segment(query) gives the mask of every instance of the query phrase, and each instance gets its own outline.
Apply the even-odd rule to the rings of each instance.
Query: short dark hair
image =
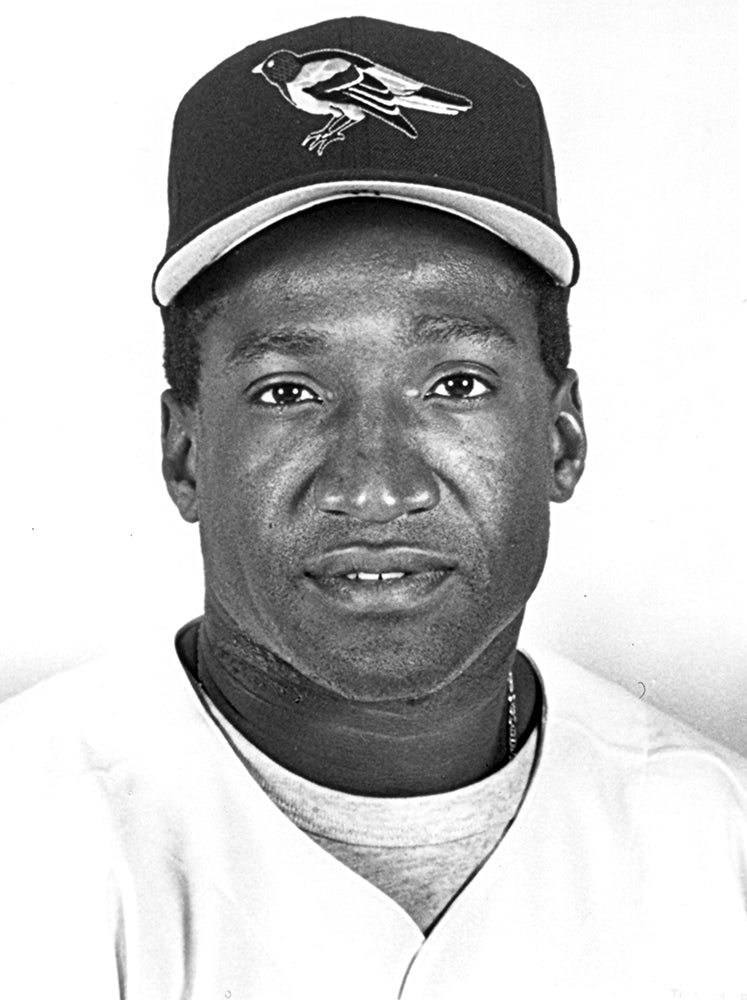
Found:
[[[194,406],[198,402],[202,334],[208,322],[219,310],[230,285],[226,278],[231,256],[240,250],[240,246],[193,279],[168,306],[161,308],[164,331],[164,365],[166,378],[178,402],[185,406]],[[517,251],[516,256],[525,272],[529,284],[536,291],[536,306],[541,360],[548,375],[557,385],[568,367],[570,355],[570,331],[568,315],[569,288],[558,287],[546,272],[530,259]]]
[[[169,305],[161,308],[164,331],[164,351],[163,360],[166,379],[177,401],[183,406],[194,407],[198,401],[201,360],[202,333],[210,319],[220,307],[220,298],[194,304],[190,303],[190,284]]]

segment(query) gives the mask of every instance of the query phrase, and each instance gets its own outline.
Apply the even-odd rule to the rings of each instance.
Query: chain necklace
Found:
[[[512,669],[510,669],[508,675],[508,693],[507,697],[508,707],[508,758],[510,762],[515,757],[518,740],[517,721],[517,711],[516,694]]]

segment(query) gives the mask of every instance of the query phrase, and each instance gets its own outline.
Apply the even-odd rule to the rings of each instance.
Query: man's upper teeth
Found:
[[[390,580],[402,578],[406,573],[399,571],[394,572],[374,573],[364,572],[354,572],[346,574],[347,578],[351,580],[371,581]]]

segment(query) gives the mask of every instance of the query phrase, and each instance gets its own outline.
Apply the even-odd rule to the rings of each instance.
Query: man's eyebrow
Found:
[[[443,315],[441,316],[421,316],[410,331],[402,335],[402,341],[408,345],[419,346],[435,343],[446,344],[462,338],[471,339],[487,347],[495,346],[497,341],[514,348],[518,346],[515,337],[507,328],[496,322],[481,322],[463,317]]]
[[[282,328],[270,331],[248,331],[233,347],[225,360],[228,365],[250,362],[271,353],[306,355],[317,353],[324,349],[328,342],[326,336],[321,332],[294,328]]]
[[[488,347],[494,347],[497,342],[517,347],[516,339],[509,330],[495,322],[480,322],[462,317],[442,316],[420,316],[410,329],[397,335],[399,342],[407,347],[420,347],[435,343],[447,344],[459,339],[469,339]],[[269,331],[247,331],[230,350],[225,362],[229,366],[251,362],[272,353],[306,356],[321,353],[330,342],[324,332],[294,328],[282,328]]]

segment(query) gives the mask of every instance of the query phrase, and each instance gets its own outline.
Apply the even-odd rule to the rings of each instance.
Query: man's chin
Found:
[[[389,607],[362,611],[356,602],[351,610],[347,605],[347,595],[329,602],[315,593],[293,594],[290,600],[274,601],[271,614],[251,614],[246,611],[233,617],[231,630],[236,650],[246,647],[249,660],[270,659],[275,663],[275,670],[308,685],[351,701],[380,702],[427,698],[447,687],[472,669],[472,665],[497,645],[496,658],[516,644],[523,606],[508,600],[480,600],[477,594],[462,595],[451,580],[444,588],[436,582],[435,591],[449,592],[447,601],[428,595],[404,595],[409,610]]]
[[[409,630],[405,641],[397,642],[391,631],[383,631],[377,636],[369,636],[369,642],[351,643],[349,635],[346,643],[326,642],[323,648],[316,644],[306,643],[303,648],[291,652],[294,670],[316,685],[348,700],[360,702],[380,702],[424,699],[446,688],[468,671],[492,643],[493,635],[474,636],[474,641],[451,644],[437,641],[430,630],[423,630],[420,642],[413,643],[413,634]],[[516,640],[505,634],[507,646]]]

